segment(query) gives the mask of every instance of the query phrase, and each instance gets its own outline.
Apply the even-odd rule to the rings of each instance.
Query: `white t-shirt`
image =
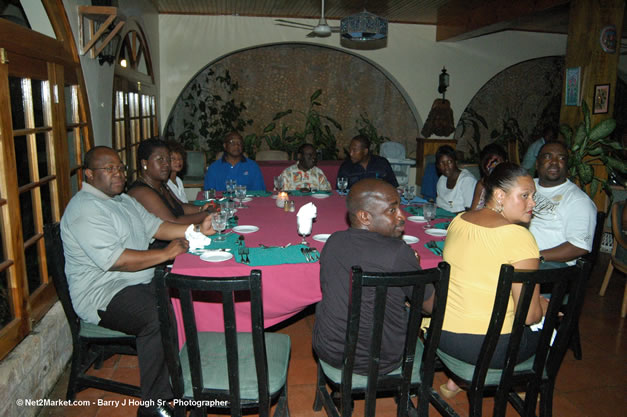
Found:
[[[447,177],[443,175],[438,179],[437,186],[437,197],[436,202],[437,206],[451,212],[455,213],[460,212],[471,206],[475,188],[477,181],[470,171],[462,169],[455,185],[453,189],[448,189],[446,185],[447,181]]]
[[[539,185],[539,180],[535,178],[536,192],[535,199],[537,204],[534,210],[534,215],[531,221],[529,229],[535,238],[540,250],[549,249],[560,245],[564,242],[568,242],[577,247],[590,251],[592,247],[596,222],[596,206],[586,193],[569,180],[562,184],[552,187],[543,187]],[[576,260],[568,261],[568,265],[574,264]]]
[[[175,177],[176,181],[176,185],[171,179],[168,179],[167,185],[176,196],[182,203],[188,203],[188,199],[185,193],[183,181],[177,176]]]

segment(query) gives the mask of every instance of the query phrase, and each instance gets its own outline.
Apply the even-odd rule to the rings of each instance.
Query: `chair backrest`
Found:
[[[202,177],[205,175],[206,165],[206,154],[202,151],[187,151],[186,163],[187,168],[185,176],[190,177]]]
[[[524,374],[527,385],[527,396],[533,399],[533,407],[535,411],[535,399],[545,374],[550,380],[556,377],[569,345],[571,337],[577,325],[584,299],[586,283],[591,267],[590,262],[580,259],[576,265],[565,268],[522,272],[516,270],[510,265],[502,265],[493,309],[487,333],[481,348],[471,384],[482,392],[490,362],[500,336],[508,305],[510,301],[512,284],[521,282],[522,288],[518,303],[507,349],[505,363],[495,400],[494,415],[505,415],[508,395],[514,385],[514,372],[528,312],[534,293],[535,286],[541,284],[552,284],[551,296],[538,343],[532,369]],[[558,332],[551,345],[554,331]],[[558,315],[563,312],[563,318]]]
[[[627,243],[626,238],[624,234],[622,226],[623,218],[623,212],[625,205],[627,202],[626,200],[614,203],[611,214],[611,222],[612,232],[614,239],[619,245],[623,247],[627,247]]]
[[[348,308],[348,317],[341,383],[342,415],[351,407],[351,384],[358,338],[363,288],[373,288],[375,293],[373,316],[374,320],[370,332],[370,343],[368,363],[368,378],[365,409],[365,415],[374,415],[377,389],[384,387],[401,387],[399,404],[407,404],[413,365],[415,360],[422,360],[420,369],[421,379],[419,408],[424,406],[425,415],[428,408],[429,393],[432,386],[435,367],[436,350],[439,343],[447,297],[450,268],[447,262],[441,262],[436,268],[406,272],[376,273],[363,271],[355,265],[352,269],[352,290]],[[387,292],[390,287],[411,287],[412,291],[402,364],[402,372],[399,376],[379,375],[379,367],[383,330],[383,323],[387,299]],[[435,288],[435,298],[422,358],[414,358],[418,335],[422,321],[422,307],[426,284],[433,284]]]
[[[596,219],[596,223],[591,251],[583,257],[590,262],[593,268],[594,267],[600,248],[603,236],[603,232],[605,221],[606,213],[598,210]]]
[[[392,158],[393,159],[405,159],[406,153],[405,146],[398,142],[388,141],[382,143],[380,147],[380,155],[388,159]]]
[[[508,155],[509,161],[515,164],[520,165],[519,143],[519,139],[515,138],[510,138],[508,141]]]
[[[61,303],[68,321],[73,338],[77,338],[80,330],[80,320],[73,307],[71,299],[66,275],[64,270],[65,262],[63,247],[60,230],[60,222],[44,224],[44,239],[46,251],[48,270],[50,274],[59,299]]]
[[[167,272],[160,266],[156,272],[158,310],[162,337],[170,376],[175,393],[184,393],[182,369],[179,357],[178,341],[175,321],[170,309],[172,288],[176,290],[180,301],[193,388],[194,398],[203,398],[203,377],[199,341],[193,302],[192,292],[216,292],[221,294],[223,307],[229,388],[228,399],[233,414],[241,409],[240,386],[238,364],[238,345],[235,312],[235,291],[238,299],[249,296],[251,308],[252,335],[259,399],[259,409],[269,409],[269,380],[264,329],[263,308],[261,294],[261,270],[252,270],[250,275],[227,278],[221,277],[215,278],[183,275]]]
[[[289,156],[287,152],[278,150],[264,150],[256,153],[256,161],[277,160],[288,160]]]

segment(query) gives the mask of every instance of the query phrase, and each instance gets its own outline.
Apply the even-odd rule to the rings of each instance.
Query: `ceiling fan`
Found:
[[[335,33],[339,32],[339,26],[329,26],[325,18],[324,13],[325,8],[324,5],[324,0],[321,0],[321,16],[319,20],[317,25],[313,25],[292,21],[281,19],[275,19],[278,25],[295,28],[311,30],[307,37],[327,37],[331,35],[331,33]]]

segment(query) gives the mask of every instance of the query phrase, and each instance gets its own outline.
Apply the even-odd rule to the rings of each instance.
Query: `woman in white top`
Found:
[[[471,207],[474,192],[477,181],[471,172],[465,169],[460,170],[457,166],[456,161],[456,157],[454,149],[447,145],[439,147],[436,153],[436,166],[442,175],[437,182],[437,197],[436,202],[437,206],[451,212],[455,213],[463,211],[467,208]]]
[[[183,174],[186,161],[186,152],[182,145],[178,142],[172,140],[167,142],[168,148],[170,152],[170,158],[171,162],[170,166],[171,170],[167,185],[180,201],[184,203],[188,203],[188,199],[185,193],[183,182],[181,178]]]

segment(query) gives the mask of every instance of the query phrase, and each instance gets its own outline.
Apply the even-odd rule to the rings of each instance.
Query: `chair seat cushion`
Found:
[[[218,332],[198,332],[202,370],[203,382],[204,389],[221,390],[229,390],[226,348],[224,333]],[[272,396],[281,389],[286,383],[291,346],[291,341],[288,335],[275,333],[266,333],[265,337],[269,379],[269,391]],[[258,401],[258,387],[251,333],[237,333],[239,378],[240,382],[240,396],[242,400],[251,401]],[[185,344],[179,354],[182,369],[184,386],[184,393],[186,397],[193,398],[193,393],[191,376],[189,365],[187,344]]]
[[[437,351],[437,355],[448,369],[464,381],[472,381],[475,368],[475,365],[464,362],[449,355],[438,349]],[[485,383],[486,386],[495,386],[499,384],[501,379],[502,369],[496,369],[490,368],[487,373]],[[535,358],[535,355],[514,367],[514,373],[527,371],[532,369]]]
[[[420,369],[424,346],[419,339],[416,345],[414,365],[413,368],[412,373],[411,384],[420,384]],[[319,360],[324,374],[332,381],[336,384],[340,384],[342,371],[341,368],[336,368],[320,359]],[[367,376],[365,376],[353,373],[352,380],[352,389],[365,389],[367,385]],[[399,367],[388,373],[387,376],[394,376],[401,375],[401,365]]]
[[[86,322],[81,320],[80,325],[80,330],[79,334],[81,337],[94,338],[109,338],[132,337],[136,337],[122,332],[109,329],[101,326]]]

